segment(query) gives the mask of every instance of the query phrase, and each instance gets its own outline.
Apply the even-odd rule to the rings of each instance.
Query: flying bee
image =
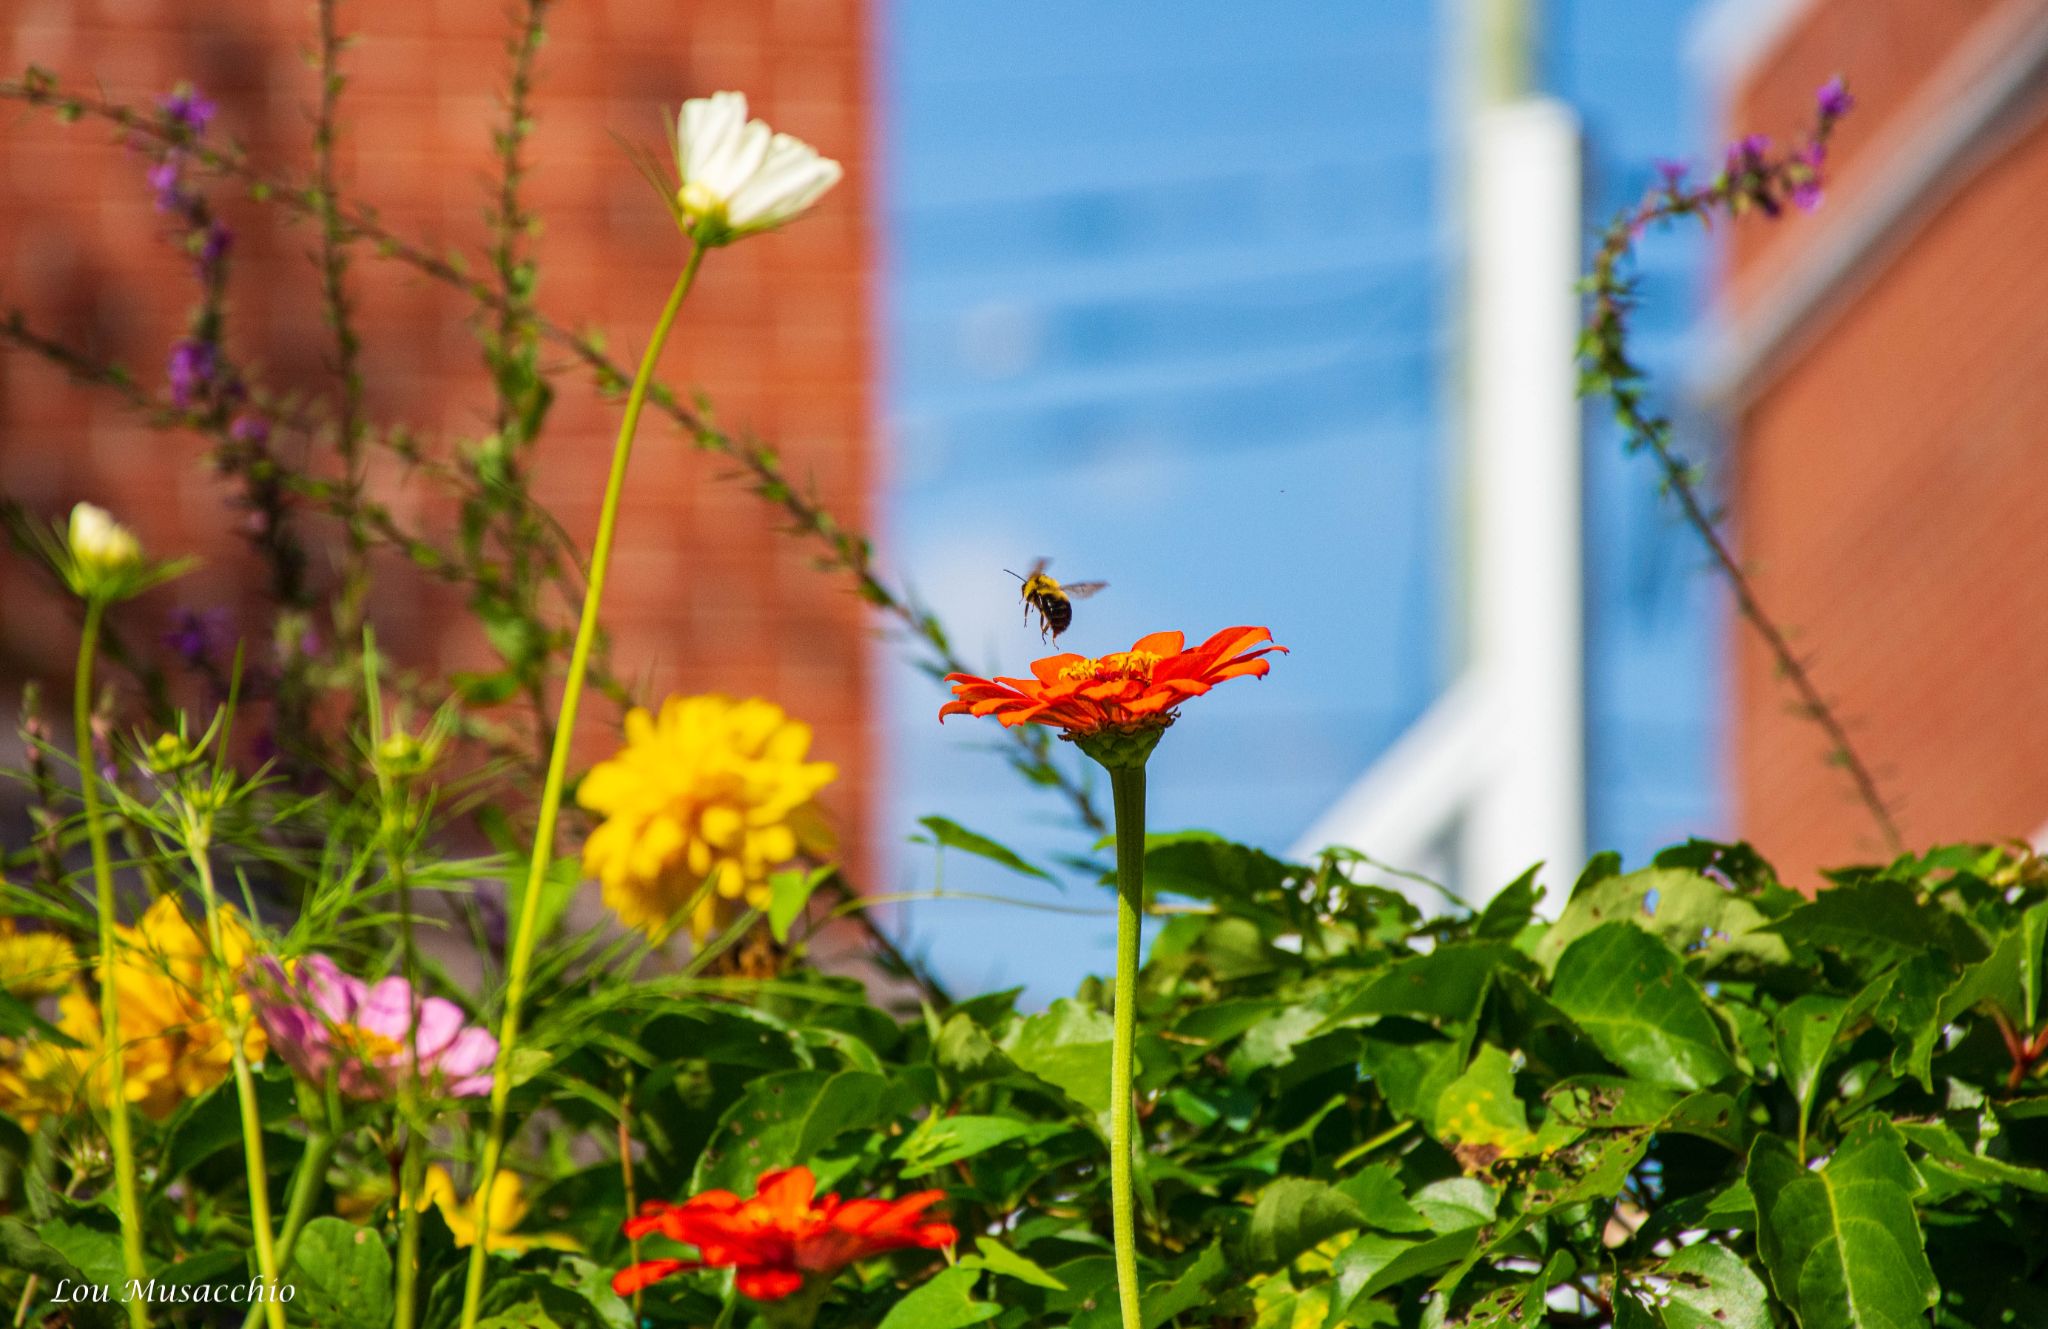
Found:
[[[1046,572],[1050,559],[1040,558],[1033,564],[1027,576],[1008,572],[1020,580],[1027,621],[1033,610],[1040,616],[1042,637],[1055,645],[1059,636],[1070,627],[1073,615],[1072,599],[1087,598],[1107,587],[1106,581],[1071,582],[1064,585]]]

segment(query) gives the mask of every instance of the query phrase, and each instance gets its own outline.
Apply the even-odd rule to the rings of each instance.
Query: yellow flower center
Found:
[[[1080,660],[1066,666],[1060,671],[1063,681],[1082,683],[1104,680],[1129,679],[1148,682],[1160,657],[1154,653],[1136,650],[1109,654],[1103,657]]]
[[[366,1061],[373,1062],[399,1054],[403,1051],[403,1044],[387,1036],[357,1025],[345,1024],[334,1028],[332,1039],[337,1049]]]

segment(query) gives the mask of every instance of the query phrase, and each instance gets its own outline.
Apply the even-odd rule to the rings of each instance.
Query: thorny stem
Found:
[[[1856,794],[1894,855],[1903,849],[1903,839],[1875,776],[1854,745],[1845,726],[1763,602],[1702,499],[1689,466],[1673,451],[1670,421],[1646,408],[1640,368],[1628,357],[1626,316],[1634,304],[1634,285],[1618,271],[1648,226],[1690,216],[1709,224],[1716,214],[1736,215],[1751,206],[1773,217],[1803,188],[1817,190],[1821,160],[1839,112],[1824,109],[1806,149],[1774,160],[1754,154],[1736,161],[1710,184],[1688,189],[1676,175],[1608,225],[1586,281],[1591,307],[1580,350],[1584,390],[1606,394],[1631,449],[1649,449],[1686,521],[1699,536],[1734,595],[1739,613],[1750,624],[1799,698],[1801,712],[1823,732],[1833,758],[1847,771]]]
[[[695,447],[738,462],[756,495],[782,509],[791,519],[793,532],[814,538],[826,546],[821,564],[850,576],[863,599],[898,620],[928,651],[935,673],[971,671],[952,650],[941,623],[907,595],[891,589],[873,572],[868,541],[843,527],[827,509],[793,485],[774,451],[724,434],[660,386],[651,386],[647,394],[654,406],[690,435]],[[259,170],[238,151],[185,142],[184,137],[127,106],[90,95],[61,92],[52,77],[33,70],[28,78],[0,81],[0,98],[108,121],[131,132],[181,144],[195,163],[244,183],[255,194],[297,212],[318,215],[317,206],[304,186]],[[510,303],[503,292],[383,225],[363,207],[337,204],[345,225],[356,237],[370,242],[378,257],[400,262],[463,293],[476,304],[502,315]],[[1051,758],[1047,736],[1017,728],[1004,731],[1016,748],[1011,761],[1032,778],[1059,790],[1085,828],[1101,834],[1108,826],[1087,787]],[[603,387],[616,387],[626,381],[623,369],[606,354],[598,340],[530,312],[536,332],[581,361]]]
[[[1144,885],[1145,820],[1145,769],[1140,764],[1110,768],[1117,854],[1117,961],[1114,990],[1110,1145],[1112,1225],[1122,1329],[1142,1329],[1136,1249],[1133,1194],[1133,1070]]]
[[[586,593],[560,701],[525,888],[521,896],[510,955],[490,1098],[490,1118],[476,1191],[487,1208],[503,1157],[511,1075],[545,879],[553,860],[556,827],[565,787],[571,740],[590,655],[597,634],[600,604],[608,570],[626,473],[639,420],[659,356],[702,263],[705,250],[694,245],[654,327],[626,403],[606,485],[593,546]],[[468,1265],[461,1329],[476,1329],[490,1242],[489,1223],[481,1223]]]
[[[93,669],[106,602],[100,595],[88,596],[76,668],[74,692],[75,741],[84,815],[95,881],[103,1058],[107,1068],[108,1133],[115,1174],[116,1204],[124,1270],[131,1281],[148,1278],[142,1245],[139,1196],[120,1027],[116,956],[116,898],[99,793],[99,769],[92,742]],[[125,1298],[128,1317],[134,1329],[149,1329],[149,1312],[146,1297]]]

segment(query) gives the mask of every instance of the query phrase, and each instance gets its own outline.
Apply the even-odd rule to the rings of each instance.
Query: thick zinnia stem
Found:
[[[266,1296],[261,1305],[272,1329],[284,1329],[284,1307],[273,1295],[280,1286],[280,1266],[274,1240],[260,1106],[247,1051],[248,1022],[236,1005],[226,951],[226,938],[209,851],[211,835],[210,826],[188,826],[186,836],[189,854],[200,884],[216,978],[216,994],[222,1027],[228,1031],[232,1067],[241,1122],[255,1253]]]
[[[101,991],[102,1057],[106,1063],[108,1132],[115,1173],[116,1215],[119,1223],[124,1271],[130,1280],[148,1280],[143,1250],[138,1188],[121,1037],[116,976],[116,898],[98,786],[98,765],[93,750],[91,725],[94,665],[105,606],[103,598],[88,596],[76,668],[74,695],[75,741],[84,815],[95,881]],[[145,1297],[125,1298],[128,1317],[135,1329],[148,1329],[149,1313]]]
[[[1138,972],[1143,911],[1145,832],[1145,767],[1141,764],[1109,767],[1113,797],[1117,859],[1117,961],[1114,991],[1110,1147],[1114,1254],[1123,1329],[1142,1329],[1137,1265],[1133,1194],[1134,1110],[1133,1082]]]
[[[287,1192],[286,1210],[276,1246],[276,1258],[281,1267],[290,1268],[299,1235],[309,1218],[333,1153],[335,1139],[332,1123],[324,1117],[314,1122]],[[243,1329],[256,1329],[264,1314],[263,1306],[252,1306],[244,1319]]]
[[[419,1193],[424,1159],[420,1132],[412,1122],[406,1122],[404,1150],[400,1169],[398,1262],[396,1273],[394,1329],[413,1329],[417,1316],[417,1287],[420,1235]],[[486,1224],[479,1224],[478,1243],[484,1239]]]
[[[702,262],[704,247],[694,245],[653,331],[628,395],[602,502],[584,599],[563,687],[537,819],[535,842],[513,932],[490,1098],[489,1124],[475,1194],[491,1196],[504,1151],[508,1099],[524,997],[536,936],[540,896],[552,859],[577,711],[597,631],[599,610],[612,550],[620,502],[637,426],[659,356]],[[467,1270],[460,1329],[476,1329],[488,1258],[489,1230],[484,1222],[473,1245]]]

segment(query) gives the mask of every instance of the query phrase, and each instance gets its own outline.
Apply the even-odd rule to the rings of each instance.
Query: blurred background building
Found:
[[[2035,0],[1818,0],[1731,6],[1709,49],[1727,126],[1785,133],[1809,113],[1811,89],[1834,72],[1848,72],[1859,102],[1831,155],[1834,179],[1825,208],[1790,225],[1736,229],[1718,296],[1719,336],[1700,382],[1725,419],[1733,461],[1730,503],[1744,552],[1766,600],[1797,632],[1888,793],[1907,842],[2035,836],[2048,824],[2048,675],[2039,649],[2048,609],[2048,527],[2038,512],[2048,473],[2048,194],[2048,5]],[[1733,824],[1793,870],[1877,855],[1869,815],[1850,802],[1809,726],[1790,711],[1769,660],[1739,631],[1731,637]]]
[[[2048,269],[2033,234],[2048,156],[2039,128],[2048,0],[1513,0],[964,6],[933,0],[586,0],[549,6],[529,151],[543,310],[631,357],[673,271],[676,236],[611,136],[655,143],[661,107],[726,86],[848,166],[847,181],[804,223],[717,256],[668,356],[668,381],[706,390],[723,426],[768,440],[849,524],[876,530],[884,570],[935,609],[975,665],[1012,672],[1045,650],[1006,573],[1048,555],[1058,576],[1109,580],[1060,646],[1100,654],[1155,629],[1265,624],[1295,653],[1190,712],[1154,765],[1153,827],[1210,827],[1279,852],[1385,820],[1387,792],[1428,794],[1405,843],[1362,845],[1483,893],[1510,870],[1473,857],[1466,836],[1496,772],[1464,702],[1477,660],[1518,685],[1508,717],[1548,724],[1520,784],[1548,800],[1528,861],[1612,847],[1632,862],[1685,835],[1749,834],[1793,876],[1879,848],[1657,490],[1599,413],[1562,401],[1570,366],[1483,406],[1499,364],[1473,334],[1493,273],[1530,275],[1511,228],[1478,222],[1526,203],[1554,221],[1547,265],[1653,183],[1660,157],[1717,165],[1717,135],[1803,125],[1819,83],[1845,73],[1861,104],[1839,138],[1829,202],[1816,216],[1736,229],[1718,270],[1698,230],[1652,233],[1641,246],[1638,351],[1735,519],[1743,553],[1895,794],[1909,838],[2028,833],[2048,815],[2048,712],[2032,695],[2037,524],[2027,518],[2043,395]],[[1003,772],[993,726],[935,723],[941,693],[715,460],[654,427],[638,453],[609,614],[620,664],[647,689],[762,693],[816,722],[819,754],[846,768],[834,802],[861,876],[892,892],[928,892],[942,873],[915,820],[936,813],[1006,842],[1065,880],[1064,890],[954,854],[945,889],[1019,897],[1053,912],[962,898],[900,907],[893,920],[963,986],[1018,981],[1044,999],[1106,962],[1112,927],[1101,893],[1061,862],[1090,848],[1057,799]],[[193,295],[135,154],[92,121],[68,127],[13,106],[0,124],[0,304],[158,391]],[[508,39],[522,7],[493,0],[339,0],[347,49],[340,179],[393,228],[480,263]],[[155,547],[205,553],[207,571],[125,612],[132,635],[161,633],[172,609],[224,606],[245,626],[266,594],[202,449],[15,349],[0,350],[0,493],[50,515],[85,497],[120,509]],[[313,5],[298,0],[16,0],[0,33],[0,61],[144,105],[187,78],[221,105],[216,130],[288,174],[307,165]],[[354,261],[369,416],[417,423],[444,447],[489,430],[489,386],[464,302],[360,247]],[[332,402],[332,353],[309,255],[319,235],[220,189],[236,239],[233,347],[275,388]],[[1580,623],[1529,643],[1484,569],[1513,565],[1474,458],[1515,453],[1536,417],[1576,480],[1542,508],[1539,538],[1565,537],[1535,624]],[[565,362],[537,487],[580,540],[587,534],[617,407]],[[371,617],[415,667],[475,669],[484,651],[445,590],[399,575]],[[71,636],[63,602],[0,558],[0,677],[62,677]],[[372,482],[407,522],[450,523],[449,506],[387,459]],[[1559,154],[1534,175],[1521,147],[1487,158],[1474,126],[1504,108]],[[1496,24],[1511,32],[1511,77],[1484,65]]]

